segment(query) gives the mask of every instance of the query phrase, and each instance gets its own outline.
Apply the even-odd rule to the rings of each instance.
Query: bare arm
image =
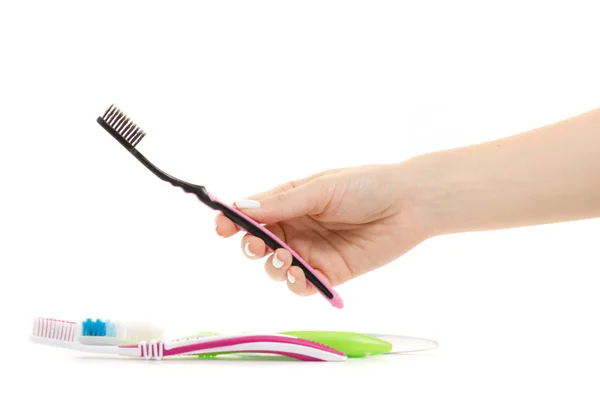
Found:
[[[423,204],[434,235],[470,231],[499,229],[600,217],[600,108],[587,113],[524,133],[481,144],[423,155],[409,161],[419,172],[415,184],[417,196]]]

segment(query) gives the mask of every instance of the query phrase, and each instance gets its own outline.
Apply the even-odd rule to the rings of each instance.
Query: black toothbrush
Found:
[[[199,200],[210,208],[221,212],[244,231],[263,240],[267,247],[274,251],[279,248],[285,248],[293,255],[292,265],[300,267],[303,271],[308,282],[313,285],[335,308],[343,308],[343,301],[335,291],[315,274],[314,269],[286,244],[262,225],[235,208],[224,203],[207,191],[204,186],[189,183],[176,178],[164,172],[158,168],[135,148],[147,134],[118,108],[111,104],[102,116],[97,117],[97,122],[120,143],[138,160],[160,179],[182,189],[186,192],[196,195]]]

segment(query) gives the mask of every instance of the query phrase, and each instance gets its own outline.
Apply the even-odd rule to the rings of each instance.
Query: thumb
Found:
[[[328,190],[323,190],[324,186],[316,181],[309,183],[277,193],[254,199],[251,198],[234,202],[235,206],[250,217],[261,223],[268,224],[276,223],[298,217],[322,213],[328,201],[327,196]]]

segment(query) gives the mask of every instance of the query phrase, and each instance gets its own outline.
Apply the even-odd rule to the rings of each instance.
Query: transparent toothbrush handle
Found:
[[[366,334],[383,340],[384,340],[392,344],[392,348],[387,354],[402,353],[415,352],[429,350],[436,348],[439,344],[437,342],[432,340],[413,337],[396,335],[376,334]]]

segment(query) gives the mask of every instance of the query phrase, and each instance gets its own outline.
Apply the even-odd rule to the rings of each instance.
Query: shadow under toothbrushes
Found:
[[[283,356],[269,355],[221,355],[209,358],[194,356],[182,356],[167,358],[160,360],[149,360],[137,358],[102,356],[84,356],[74,357],[77,362],[134,362],[148,364],[173,365],[190,364],[207,362],[218,363],[233,363],[241,365],[247,363],[254,365],[267,362],[271,363],[298,364],[348,364],[346,363],[356,364],[385,363],[403,357],[432,357],[429,353],[413,352],[412,353],[392,354],[384,354],[367,357],[351,358],[344,362],[306,362]]]

